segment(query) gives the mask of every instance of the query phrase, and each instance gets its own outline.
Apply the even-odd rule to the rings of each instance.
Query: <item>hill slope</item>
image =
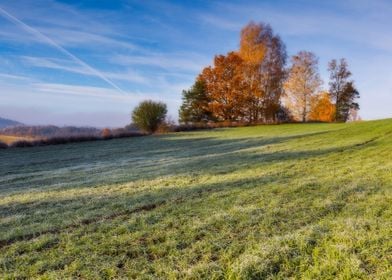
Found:
[[[0,151],[0,247],[0,274],[5,277],[48,278],[161,278],[254,279],[273,278],[344,279],[363,278],[392,279],[392,139],[392,120],[350,124],[320,124],[265,126],[238,128],[106,141]]]
[[[0,129],[3,128],[14,126],[21,125],[23,124],[16,121],[11,120],[3,118],[0,117]]]

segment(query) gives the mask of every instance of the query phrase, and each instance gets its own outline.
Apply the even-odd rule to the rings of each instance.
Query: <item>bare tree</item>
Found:
[[[349,80],[352,74],[348,69],[348,65],[345,59],[341,58],[339,64],[334,58],[329,64],[328,70],[330,71],[330,82],[329,82],[331,98],[332,98],[336,105],[336,111],[335,120],[339,122],[345,122],[349,119],[350,109],[359,110],[359,104],[354,101],[359,97],[359,93],[354,84],[354,80]]]
[[[311,107],[311,103],[314,99],[314,97],[318,92],[322,82],[318,72],[318,59],[312,52],[304,51],[300,51],[298,54],[293,56],[291,60],[292,64],[289,70],[288,78],[284,86],[286,92],[285,99],[286,104],[291,110],[295,119],[304,122],[308,121],[309,114]]]

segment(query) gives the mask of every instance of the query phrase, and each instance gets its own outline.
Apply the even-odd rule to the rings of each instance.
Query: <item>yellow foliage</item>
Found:
[[[240,48],[239,53],[243,60],[252,64],[259,64],[263,61],[266,51],[266,47],[261,38],[260,37],[261,31],[262,33],[263,26],[254,23],[250,23],[241,30]]]
[[[336,108],[335,104],[332,103],[330,96],[328,92],[323,92],[316,96],[314,102],[312,102],[311,110],[309,118],[313,121],[331,122],[335,120],[334,119]]]

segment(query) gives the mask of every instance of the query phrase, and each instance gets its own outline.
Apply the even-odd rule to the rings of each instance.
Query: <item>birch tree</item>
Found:
[[[314,96],[318,93],[322,82],[318,72],[318,59],[312,52],[304,51],[300,51],[298,54],[293,56],[291,60],[292,64],[289,70],[288,78],[284,86],[286,94],[285,97],[285,102],[291,111],[295,120],[305,122],[308,120],[312,101],[314,100]]]

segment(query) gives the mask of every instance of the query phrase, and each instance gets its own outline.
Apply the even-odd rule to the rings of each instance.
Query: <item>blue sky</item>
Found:
[[[353,0],[337,1],[127,1],[14,0],[10,1],[0,0],[0,116],[14,119],[29,124],[82,125],[119,127],[129,123],[131,110],[142,99],[162,100],[168,104],[169,114],[176,120],[181,100],[181,91],[191,86],[200,70],[211,63],[215,54],[223,54],[238,48],[240,29],[250,21],[270,23],[286,44],[288,54],[292,55],[301,50],[313,51],[319,58],[319,66],[325,89],[328,85],[327,62],[333,58],[346,57],[361,95],[361,118],[368,119],[392,117],[392,4],[389,0],[371,1]]]

